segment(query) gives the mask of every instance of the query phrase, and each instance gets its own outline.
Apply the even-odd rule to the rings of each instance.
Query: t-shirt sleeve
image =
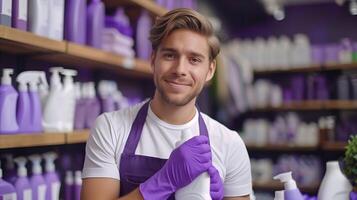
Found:
[[[244,143],[238,134],[235,131],[234,137],[230,138],[228,153],[226,160],[226,175],[224,181],[224,190],[225,196],[230,197],[241,196],[248,195],[252,193],[252,183],[250,162],[248,153]]]
[[[111,178],[120,180],[119,175],[118,168],[115,155],[115,149],[116,145],[115,140],[113,136],[113,128],[106,114],[102,114],[96,119],[95,124],[91,130],[90,136],[87,141],[86,148],[84,165],[83,169],[82,178],[102,177],[103,178]]]

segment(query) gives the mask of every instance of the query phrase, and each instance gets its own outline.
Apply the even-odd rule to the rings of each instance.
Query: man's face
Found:
[[[180,29],[174,31],[165,38],[162,41],[157,51],[152,54],[152,65],[155,85],[158,93],[156,95],[167,103],[177,106],[182,106],[187,104],[196,98],[201,91],[206,81],[209,81],[213,76],[215,69],[215,63],[209,61],[209,48],[207,40],[205,36],[199,34],[188,30]]]

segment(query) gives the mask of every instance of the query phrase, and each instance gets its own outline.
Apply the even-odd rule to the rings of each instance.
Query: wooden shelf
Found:
[[[14,148],[27,147],[46,146],[51,145],[60,145],[65,144],[65,134],[63,133],[35,133],[33,134],[26,134],[4,135],[0,135],[0,149]]]
[[[15,54],[27,54],[50,53],[64,53],[66,49],[66,42],[62,41],[58,41],[39,36],[36,35],[29,32],[27,32],[0,25],[0,51]]]
[[[284,145],[266,145],[262,146],[252,145],[246,144],[248,151],[277,151],[282,152],[299,151],[315,151],[319,148],[316,146],[302,146]]]
[[[329,100],[325,101],[307,101],[293,102],[285,103],[279,107],[275,107],[259,108],[251,110],[251,111],[255,112],[259,112],[280,111],[301,110],[356,110],[357,108],[357,101],[350,101],[332,100]]]
[[[68,144],[85,143],[87,140],[89,136],[90,132],[89,130],[77,130],[79,131],[74,131],[76,132],[66,134],[66,143]]]
[[[0,135],[0,149],[31,147],[43,146],[58,145],[70,144],[81,143],[85,143],[89,135],[89,130],[83,130],[79,131],[76,131],[68,133],[42,133],[24,134],[2,135]]]
[[[268,190],[270,191],[283,190],[283,185],[282,183],[278,181],[272,181],[274,180],[267,182],[260,183],[262,182],[257,182],[253,181],[253,188],[256,190]],[[319,184],[314,184],[310,186],[298,186],[301,192],[308,193],[317,193],[319,186]]]
[[[322,145],[322,149],[326,151],[345,151],[345,147],[347,146],[347,142],[324,142]]]
[[[319,72],[337,70],[350,70],[357,69],[357,64],[355,61],[354,63],[342,64],[335,63],[331,63],[320,65],[316,65],[306,66],[295,68],[278,69],[258,70],[254,70],[254,74],[259,75],[279,74],[282,73],[306,73]]]

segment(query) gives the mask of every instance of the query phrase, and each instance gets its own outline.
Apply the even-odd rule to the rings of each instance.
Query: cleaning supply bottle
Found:
[[[75,170],[74,188],[74,200],[80,200],[80,196],[82,184],[81,171],[77,170],[76,172]]]
[[[275,191],[275,195],[274,200],[284,200],[284,191],[282,190],[278,191]]]
[[[52,39],[59,40],[63,40],[64,28],[64,14],[65,4],[65,0],[49,0],[49,25],[48,29],[49,29],[48,33],[48,37]]]
[[[180,189],[175,192],[175,199],[185,199],[206,200],[211,200],[210,191],[210,178],[209,174],[206,172],[200,175],[189,184],[186,186]],[[176,143],[176,147],[177,147],[191,138],[192,136],[188,130],[189,129],[184,129],[181,135],[181,141],[180,141]]]
[[[12,9],[12,0],[0,0],[0,25],[3,25],[11,27],[11,23]]]
[[[15,133],[18,131],[19,127],[16,120],[16,104],[18,96],[17,92],[14,88],[11,83],[11,76],[9,76],[13,73],[13,69],[4,68],[3,71],[0,88],[0,134],[6,134]]]
[[[65,6],[65,39],[79,44],[85,44],[86,40],[86,0],[67,0]]]
[[[285,172],[287,173],[282,173],[273,177],[274,179],[279,180],[283,183],[284,183],[284,199],[287,200],[303,200],[303,197],[301,193],[297,187],[295,180],[292,177],[292,172]]]
[[[17,121],[19,128],[18,132],[23,133],[29,132],[31,129],[31,124],[30,115],[31,111],[30,106],[30,98],[28,90],[27,82],[24,78],[23,80],[21,73],[18,77],[17,75],[17,81],[19,84],[18,91],[19,89],[19,95],[17,105],[17,111],[16,115],[17,117]]]
[[[3,172],[0,166],[0,197],[5,200],[16,200],[17,198],[16,192],[14,187],[9,183],[2,179],[3,173]],[[0,165],[1,167],[1,162]]]
[[[24,109],[26,112],[21,113],[19,109],[18,115],[18,121],[20,130],[29,133],[38,132],[42,132],[43,128],[41,123],[42,117],[41,102],[38,91],[38,84],[42,81],[44,81],[40,78],[45,76],[43,71],[27,71],[19,74],[17,80],[20,84],[20,95],[19,104],[20,108]],[[28,83],[30,85],[28,92],[23,91]],[[23,100],[24,104],[20,104],[21,102],[20,100]],[[27,95],[25,94],[23,93],[27,93]]]
[[[27,29],[27,21],[28,13],[27,15],[28,9],[28,0],[12,0],[12,26],[13,28],[17,28],[21,30],[26,31]]]
[[[64,76],[63,90],[62,93],[63,99],[62,103],[63,107],[61,116],[63,117],[61,121],[63,122],[63,131],[73,131],[74,124],[75,106],[76,105],[75,98],[75,90],[73,77],[77,75],[77,71],[76,70],[66,69],[62,69],[61,72]]]
[[[117,88],[116,83],[113,81],[102,80],[101,82],[100,80],[98,87],[98,91],[101,101],[102,113],[106,112],[110,112],[115,110],[115,102],[112,94],[115,92],[116,92]]]
[[[27,170],[25,166],[27,161],[25,157],[18,157],[13,160],[17,163],[18,168],[17,175],[18,176],[14,184],[17,195],[17,200],[31,200],[32,198],[32,190],[29,181],[27,177]]]
[[[138,57],[145,60],[149,60],[151,53],[151,44],[149,40],[148,39],[150,30],[152,23],[151,18],[148,12],[144,10],[143,10],[138,20],[137,26],[136,45],[137,49],[136,49]]]
[[[100,112],[100,103],[97,97],[96,96],[95,86],[94,82],[90,82],[86,84],[87,96],[86,109],[89,110],[89,111],[86,116],[86,128],[91,128],[93,125],[95,121],[95,119],[99,116]]]
[[[44,176],[45,182],[47,186],[46,195],[46,200],[58,200],[59,198],[59,194],[61,185],[59,177],[55,170],[54,160],[58,157],[57,156],[54,152],[49,152],[44,154],[43,155],[43,156],[45,160],[45,172],[46,172]]]
[[[101,48],[102,46],[102,37],[104,28],[105,18],[105,10],[103,2],[100,0],[92,0],[90,5],[88,6],[87,11],[87,32],[86,30],[87,36],[87,44],[93,47],[97,48]]]
[[[45,104],[47,101],[49,90],[48,86],[49,87],[47,82],[46,75],[45,73],[42,73],[40,79],[41,79],[41,83],[38,87],[38,92],[40,97],[41,105],[41,109],[43,112]]]
[[[76,82],[75,85],[75,90],[76,104],[75,108],[74,125],[74,129],[84,129],[85,125],[85,120],[86,106],[85,101],[82,97],[81,84],[78,82]]]
[[[46,133],[47,132],[58,132],[62,131],[63,125],[61,120],[62,118],[62,113],[61,109],[58,109],[58,105],[62,103],[64,101],[62,93],[62,89],[63,87],[61,82],[60,71],[64,68],[60,67],[52,67],[54,68],[50,68],[50,70],[52,74],[50,80],[50,90],[45,104],[43,110],[43,127]]]
[[[49,0],[30,0],[28,3],[28,27],[31,32],[38,35],[46,37],[48,36],[49,28],[49,13],[50,15],[49,8]]]
[[[32,164],[32,176],[30,179],[30,183],[32,190],[32,199],[35,200],[45,200],[46,188],[46,186],[45,181],[42,175],[41,158],[41,156],[37,154],[29,156],[29,160],[31,160]]]
[[[68,170],[67,172],[66,170],[65,181],[64,196],[64,200],[73,200],[74,184],[73,172]]]
[[[15,166],[14,160],[13,159],[13,155],[8,153],[2,155],[5,159],[5,164],[3,168],[5,173],[4,174],[4,180],[5,180],[10,183],[13,184],[15,183],[17,176],[17,172]]]
[[[326,163],[326,171],[318,192],[318,199],[324,200],[331,199],[349,199],[349,194],[352,190],[352,187],[350,183],[343,173],[341,171],[338,161],[330,161]]]

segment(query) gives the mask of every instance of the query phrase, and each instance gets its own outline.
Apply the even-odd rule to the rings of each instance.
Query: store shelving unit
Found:
[[[283,152],[312,152],[320,150],[325,151],[334,151],[339,152],[344,151],[347,144],[347,142],[323,142],[323,143],[317,146],[306,146],[286,145],[259,145],[261,146],[246,144],[248,151],[267,151],[272,152],[270,151]]]
[[[285,103],[283,105],[275,107],[257,108],[250,111],[253,112],[261,112],[278,111],[305,110],[313,110],[311,111],[318,110],[357,110],[357,101],[334,100],[318,101],[312,100],[314,101],[296,101]]]
[[[254,189],[261,190],[266,190],[273,191],[282,190],[284,189],[283,184],[278,181],[270,181],[268,182],[253,182],[253,185]],[[319,184],[316,183],[309,186],[298,186],[301,192],[306,193],[317,193],[318,187],[319,189]]]
[[[352,70],[357,69],[357,63],[349,63],[345,64],[333,63],[326,63],[328,64],[318,65],[314,65],[298,67],[290,68],[275,69],[259,70],[254,70],[254,74],[257,75],[267,75],[272,74],[291,73],[309,73],[320,72],[336,70]]]
[[[4,135],[0,135],[0,149],[18,148],[29,147],[48,146],[57,145],[61,145],[79,143],[84,143],[87,141],[89,134],[89,130],[83,130],[79,131],[70,132],[62,133],[32,133],[22,134]]]

